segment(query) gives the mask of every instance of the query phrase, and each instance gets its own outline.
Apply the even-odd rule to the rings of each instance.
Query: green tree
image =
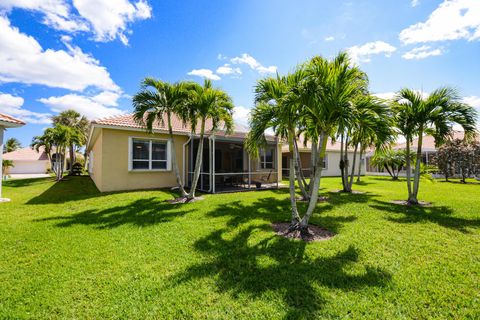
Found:
[[[59,125],[67,126],[76,132],[72,135],[76,138],[71,140],[69,146],[70,170],[70,174],[72,174],[73,164],[76,160],[76,153],[77,149],[85,145],[87,139],[89,122],[87,118],[71,108],[62,112],[57,115],[52,117],[52,121],[54,126]],[[86,162],[87,156],[85,153],[85,164]]]
[[[205,128],[207,120],[211,121],[213,133],[221,126],[230,134],[233,130],[233,120],[232,116],[234,106],[231,98],[225,91],[213,87],[211,81],[206,79],[203,86],[195,83],[189,85],[189,96],[187,106],[182,111],[180,115],[184,123],[189,123],[192,129],[192,134],[197,133],[197,125],[200,124],[199,133],[199,144],[196,157],[195,166],[191,187],[187,197],[187,201],[191,201],[195,199],[195,191],[200,174],[200,170],[202,165]]]
[[[411,162],[408,156],[406,160],[408,199],[408,203],[412,205],[418,205],[418,195],[420,180],[423,138],[424,134],[430,134],[434,136],[436,145],[439,146],[451,135],[453,123],[459,125],[464,129],[466,138],[472,136],[476,131],[476,112],[474,108],[466,104],[461,102],[461,98],[456,90],[448,87],[445,87],[434,90],[429,96],[425,97],[419,92],[406,88],[400,90],[395,96],[393,107],[397,123],[397,127],[400,132],[406,139],[406,152],[410,155],[410,149],[413,138],[418,136],[415,165],[414,169],[413,186],[411,179]]]
[[[49,165],[51,170],[55,171],[57,169],[52,167],[52,154],[54,143],[52,133],[52,131],[47,129],[48,130],[45,130],[43,134],[39,136],[34,136],[30,145],[31,147],[32,148],[38,152],[40,151],[40,148],[43,148],[45,153],[46,153],[49,161]]]
[[[66,158],[66,152],[67,148],[73,144],[78,143],[81,139],[79,131],[74,128],[59,124],[54,127],[46,129],[45,134],[50,137],[51,137],[56,156],[55,165],[56,180],[59,181],[63,178],[64,171]]]
[[[371,164],[380,168],[384,168],[389,174],[392,178],[392,180],[398,180],[399,174],[401,170],[405,167],[406,159],[406,154],[405,150],[398,150],[389,149],[385,150],[376,150],[375,154],[371,159]],[[411,155],[411,157],[415,155]]]
[[[135,120],[146,128],[149,133],[153,133],[153,127],[155,123],[165,124],[165,118],[167,123],[171,146],[172,151],[171,156],[172,164],[176,177],[177,184],[179,188],[181,197],[187,196],[180,174],[176,158],[175,147],[175,140],[173,135],[172,120],[172,116],[179,116],[185,109],[188,103],[189,93],[188,89],[191,87],[191,84],[181,82],[173,84],[152,78],[148,77],[142,81],[141,90],[133,97],[134,115]]]
[[[14,165],[12,160],[2,159],[2,180],[4,179],[9,168],[14,167]]]
[[[19,140],[13,137],[8,139],[7,139],[4,145],[4,148],[3,153],[7,153],[10,152],[15,151],[21,148],[21,144]]]

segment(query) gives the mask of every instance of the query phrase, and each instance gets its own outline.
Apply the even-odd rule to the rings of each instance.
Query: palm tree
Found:
[[[384,168],[389,174],[392,178],[392,180],[398,180],[399,174],[402,169],[405,165],[406,161],[406,154],[405,150],[399,150],[388,149],[384,150],[376,150],[375,154],[371,159],[371,164],[380,168]]]
[[[6,173],[7,172],[9,168],[14,167],[13,160],[9,160],[3,159],[2,162],[2,180],[5,179]]]
[[[76,159],[76,148],[84,146],[87,140],[89,122],[87,118],[76,111],[72,109],[64,111],[57,115],[52,117],[52,121],[54,126],[59,125],[67,126],[76,131],[75,135],[76,139],[72,140],[69,145],[70,169],[70,175],[73,171],[73,165]],[[85,164],[87,160],[87,155],[85,153]]]
[[[21,144],[19,140],[13,137],[8,139],[7,139],[4,145],[4,148],[3,153],[6,153],[11,152],[17,150],[21,148]]]
[[[52,154],[54,143],[52,134],[51,130],[46,129],[42,135],[40,136],[34,136],[30,145],[31,147],[32,148],[38,152],[40,151],[40,148],[43,148],[45,153],[46,153],[49,161],[50,169],[51,169],[55,172],[56,168],[52,168]]]
[[[375,146],[377,150],[383,150],[394,142],[395,134],[393,127],[392,115],[389,106],[379,99],[370,95],[360,96],[360,98],[355,104],[354,115],[350,132],[351,137],[350,144],[354,147],[352,165],[350,176],[345,178],[346,184],[343,189],[348,192],[352,192],[352,187],[355,173],[355,169],[358,149],[360,148],[360,158],[366,147]],[[358,167],[359,176],[361,169],[361,162]]]
[[[63,178],[64,171],[66,158],[66,149],[73,144],[78,143],[81,139],[79,131],[67,126],[59,124],[52,128],[47,128],[45,132],[47,136],[51,137],[52,144],[55,149],[56,157],[55,166],[56,180],[59,181]]]
[[[231,97],[223,90],[212,87],[211,81],[206,79],[203,86],[196,84],[189,83],[188,88],[189,94],[188,103],[185,108],[181,111],[180,117],[184,123],[190,123],[192,130],[192,134],[196,134],[198,122],[200,124],[199,135],[199,143],[197,152],[194,172],[190,189],[186,200],[191,201],[195,199],[195,191],[200,174],[200,170],[202,165],[205,128],[207,120],[211,121],[212,125],[212,132],[215,132],[222,124],[227,133],[233,132],[233,120],[232,116],[234,106]]]
[[[294,145],[294,142],[297,137],[297,128],[300,118],[300,113],[298,108],[297,97],[293,98],[290,96],[293,86],[297,85],[302,77],[300,69],[297,72],[284,76],[269,77],[258,81],[255,87],[255,108],[252,110],[250,120],[250,130],[246,140],[246,144],[247,150],[254,158],[258,158],[258,149],[266,144],[265,131],[271,127],[274,131],[276,136],[280,138],[288,141],[290,158],[289,183],[291,207],[291,226],[294,227],[300,222],[300,218],[296,204],[295,183],[295,172],[296,154],[297,150]]]
[[[437,146],[442,144],[452,133],[452,126],[456,124],[461,126],[465,132],[465,136],[467,139],[476,133],[475,127],[477,114],[474,108],[462,102],[458,92],[454,89],[447,87],[442,87],[434,91],[425,98],[420,92],[405,88],[400,90],[396,95],[394,99],[393,106],[397,122],[397,127],[400,133],[406,137],[406,153],[410,155],[410,147],[414,136],[418,137],[414,172],[413,187],[411,184],[411,159],[407,156],[406,162],[408,197],[408,204],[414,205],[418,205],[418,195],[421,171],[422,147],[424,134],[431,134],[435,138],[435,142]]]
[[[187,196],[180,174],[176,158],[175,147],[175,140],[173,135],[172,120],[172,116],[179,116],[186,107],[189,96],[189,88],[191,84],[183,82],[172,84],[148,77],[142,81],[141,90],[132,98],[134,109],[134,119],[146,128],[147,132],[153,133],[153,125],[157,122],[165,125],[165,116],[170,138],[171,148],[173,150],[171,158],[176,177],[178,187],[182,198]]]

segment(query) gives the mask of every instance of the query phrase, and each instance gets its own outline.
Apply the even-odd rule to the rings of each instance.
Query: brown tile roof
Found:
[[[5,122],[14,124],[19,125],[25,125],[25,122],[23,121],[6,114],[2,113],[0,113],[0,120],[1,122]]]
[[[424,135],[426,136],[423,136],[422,145],[422,149],[428,151],[432,150],[436,150],[435,140],[433,136],[428,135]],[[452,137],[450,138],[455,139],[463,139],[464,137],[464,131],[454,131]],[[398,143],[392,148],[397,149],[405,149],[406,147],[406,143],[404,142],[402,143]],[[413,140],[411,146],[412,150],[417,147],[418,143],[418,138]],[[477,141],[480,137],[480,136],[477,136]]]
[[[18,150],[3,154],[3,159],[7,160],[20,161],[31,161],[44,160],[48,160],[48,156],[47,155],[44,151],[43,147],[39,148],[39,152],[31,148],[27,147],[27,148],[18,149]]]
[[[92,121],[92,125],[101,125],[118,127],[128,129],[128,128],[137,129],[145,129],[142,125],[137,123],[134,119],[132,114],[126,114],[108,118],[99,119]],[[249,130],[240,125],[235,125],[234,132],[227,136],[224,130],[219,130],[214,134],[217,136],[244,139]],[[191,131],[190,126],[184,124],[182,120],[175,116],[172,116],[172,125],[174,133],[189,134]],[[153,127],[154,131],[168,131],[168,126],[165,120],[165,123],[156,122]],[[206,133],[210,134],[212,129],[212,121],[207,119],[205,130]],[[267,140],[273,140],[274,136],[268,136]],[[198,133],[201,125],[197,125],[196,132]]]

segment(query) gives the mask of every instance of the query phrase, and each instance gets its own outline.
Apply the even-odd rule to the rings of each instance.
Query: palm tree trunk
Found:
[[[408,199],[410,199],[412,195],[411,176],[411,168],[410,149],[410,137],[408,136],[405,138],[407,139],[406,144],[406,173],[407,181],[408,195]]]
[[[313,178],[317,169],[317,156],[318,158],[317,150],[318,146],[317,145],[317,141],[316,139],[312,139],[311,144],[311,168],[310,173],[309,192],[309,198],[311,198],[313,188],[313,184],[314,180]]]
[[[187,194],[184,188],[182,180],[180,174],[177,161],[176,158],[176,153],[175,140],[173,136],[173,130],[171,122],[171,115],[169,111],[167,114],[168,128],[170,137],[171,147],[171,158],[172,164],[176,178],[177,184],[179,188],[181,197],[185,197],[188,195]]]
[[[344,188],[345,184],[344,179],[344,169],[345,165],[344,158],[344,136],[342,133],[341,137],[340,152],[340,162],[339,166],[341,171],[342,187]]]
[[[69,174],[72,175],[73,173],[73,164],[75,160],[74,148],[74,144],[72,142],[69,147],[69,155],[70,161]]]
[[[358,144],[355,144],[354,152],[353,157],[351,172],[350,176],[350,180],[348,183],[348,192],[352,192],[352,188],[355,171],[355,167],[357,154],[358,148]]]
[[[362,161],[361,161],[363,153],[364,153],[365,149],[362,143],[360,153],[360,159],[358,167],[357,180],[355,181],[360,182],[361,180],[361,173],[362,165]]]
[[[315,173],[312,194],[306,213],[302,219],[299,225],[301,232],[306,232],[308,228],[308,224],[313,212],[317,205],[319,190],[322,171],[322,165],[323,159],[325,155],[325,151],[327,142],[327,138],[325,132],[322,132],[320,136],[318,148],[319,150],[319,155],[317,159],[317,169]]]
[[[203,155],[203,144],[204,140],[205,122],[205,118],[202,118],[200,135],[199,140],[199,144],[198,148],[197,153],[195,168],[190,191],[186,199],[191,200],[195,198],[195,192],[198,181],[200,175],[200,171],[202,163]]]
[[[296,176],[298,184],[302,194],[302,199],[308,202],[309,196],[305,188],[305,183],[303,178],[299,155],[298,146],[295,139],[293,140],[294,144],[294,152]]]
[[[290,228],[295,228],[300,220],[296,203],[295,182],[295,171],[294,146],[293,142],[294,134],[291,130],[288,135],[289,145],[289,151],[290,157],[289,162],[289,187],[291,206],[291,223]]]
[[[295,138],[294,141],[294,146],[296,150],[296,155],[298,171],[300,177],[306,190],[308,191],[307,184],[304,173],[303,174],[303,169],[300,156],[300,152],[298,146],[297,140]]]
[[[420,128],[419,133],[417,149],[416,158],[416,162],[414,175],[413,194],[409,201],[410,204],[418,204],[418,195],[420,179],[420,171],[422,156],[423,133],[423,128]]]
[[[350,191],[348,187],[348,175],[349,177],[348,170],[349,167],[348,162],[348,135],[347,133],[345,137],[344,152],[344,169],[342,173],[342,174],[344,177],[343,182],[344,180],[343,191],[347,192],[351,192]]]

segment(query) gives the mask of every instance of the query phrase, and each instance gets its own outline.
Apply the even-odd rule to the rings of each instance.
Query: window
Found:
[[[322,169],[327,169],[328,167],[328,154],[325,154],[325,155],[323,159],[322,165]]]
[[[169,151],[169,142],[162,140],[151,140],[132,138],[130,138],[130,145],[129,170],[170,170]]]
[[[274,167],[274,148],[270,147],[268,147],[260,150],[260,168],[263,169],[273,169]]]

